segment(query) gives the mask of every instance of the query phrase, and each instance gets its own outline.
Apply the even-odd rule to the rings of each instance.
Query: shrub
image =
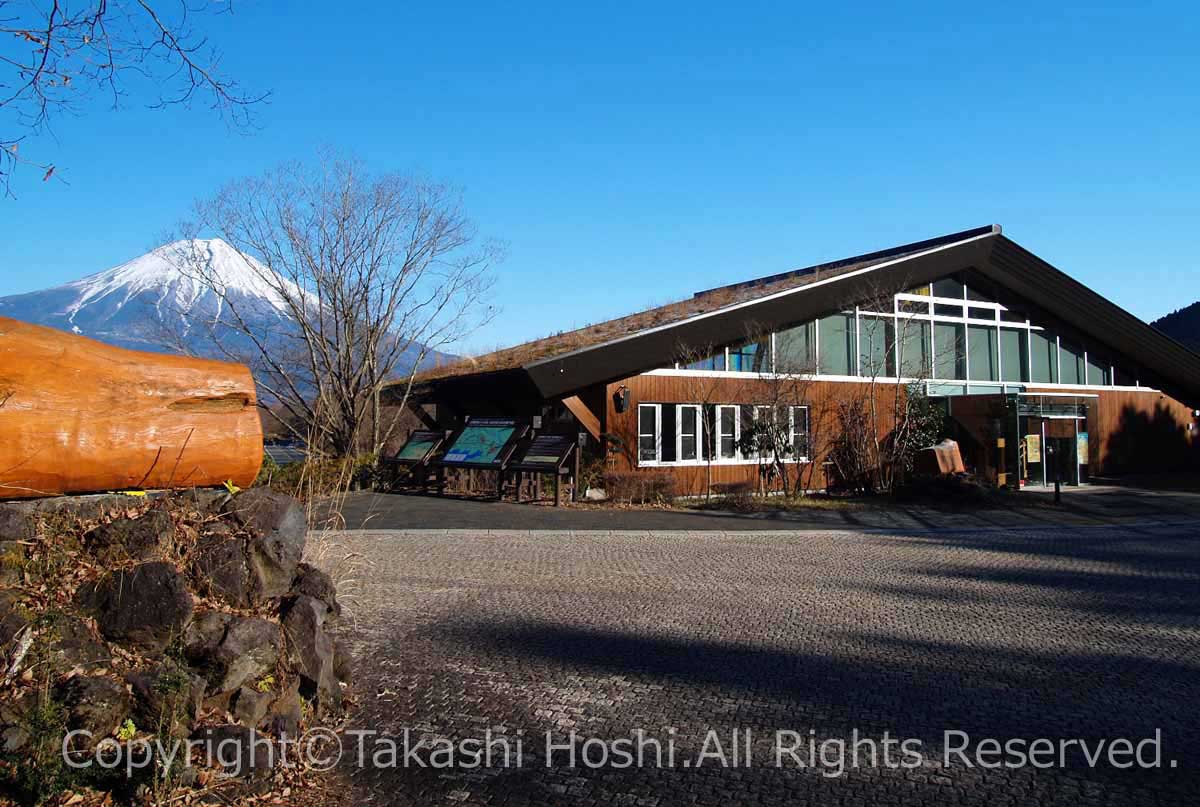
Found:
[[[376,480],[376,454],[364,454],[340,459],[311,457],[301,462],[291,463],[281,467],[276,465],[270,470],[266,463],[255,484],[267,485],[276,490],[303,500],[337,495],[352,490],[370,489]]]
[[[755,509],[753,497],[755,486],[752,481],[734,481],[736,482],[718,483],[711,486],[712,491],[722,497],[722,505],[737,512],[749,512]]]
[[[609,498],[615,501],[640,504],[653,503],[669,503],[675,498],[675,479],[669,472],[659,471],[611,471],[604,474],[604,485]]]

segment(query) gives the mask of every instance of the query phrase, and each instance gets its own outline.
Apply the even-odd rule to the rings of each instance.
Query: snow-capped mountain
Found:
[[[143,350],[177,352],[182,348],[198,355],[230,358],[214,346],[211,335],[214,330],[221,332],[226,349],[252,360],[255,352],[248,340],[213,323],[232,322],[226,307],[233,306],[239,315],[266,344],[282,344],[284,335],[295,332],[288,302],[296,303],[305,297],[299,289],[252,258],[242,254],[221,239],[200,239],[170,243],[118,266],[54,288],[0,298],[0,315],[85,335],[114,345]],[[430,352],[424,363],[432,364],[453,357]],[[414,350],[412,359],[400,361],[397,372],[406,372],[417,354]]]
[[[169,243],[124,264],[61,286],[37,292],[0,298],[0,315],[70,331],[121,346],[146,350],[168,350],[182,337],[189,348],[201,353],[213,352],[202,341],[205,324],[216,321],[223,315],[224,299],[211,288],[215,283],[240,313],[265,330],[277,329],[288,317],[288,308],[279,288],[287,289],[299,300],[299,290],[267,269],[218,238]]]

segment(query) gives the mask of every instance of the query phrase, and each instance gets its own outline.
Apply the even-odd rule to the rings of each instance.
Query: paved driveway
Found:
[[[326,538],[330,557],[359,552],[365,565],[346,593],[357,626],[348,635],[359,666],[357,727],[408,741],[509,738],[509,767],[497,744],[490,767],[468,769],[460,745],[453,769],[384,766],[352,771],[358,804],[602,805],[1157,804],[1200,804],[1200,538],[1194,525],[1143,527],[1082,527],[965,533],[621,533],[352,532]],[[1064,769],[971,769],[957,754],[943,765],[947,730],[961,731],[949,743],[1021,739],[1141,740],[1161,732],[1161,769],[1088,768],[1073,746]],[[612,743],[641,729],[664,750],[663,764],[621,769]],[[715,750],[717,737],[726,763],[738,746],[740,766],[723,768],[713,755],[696,767],[697,753]],[[576,767],[565,750],[546,756],[546,733],[560,746],[576,731]],[[884,767],[885,739],[908,740],[916,758],[892,746]],[[582,763],[599,761],[607,750],[610,764],[592,770]],[[777,745],[796,754],[775,765]],[[652,764],[658,755],[647,742],[641,758]]]
[[[880,505],[850,509],[807,509],[799,512],[748,515],[687,509],[657,510],[550,506],[408,494],[352,493],[339,502],[338,524],[351,529],[467,529],[772,531],[809,528],[892,529],[985,528],[1107,523],[1160,524],[1200,519],[1200,493],[1151,491],[1109,486],[1089,486],[1064,489],[1062,505],[1054,506],[1050,492],[1027,491],[1001,500],[996,506],[985,509],[953,509],[913,506]]]

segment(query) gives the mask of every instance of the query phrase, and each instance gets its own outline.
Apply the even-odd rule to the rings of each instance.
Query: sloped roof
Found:
[[[418,381],[425,382],[450,377],[512,369],[598,345],[645,330],[675,323],[769,295],[878,265],[906,256],[998,231],[990,226],[961,232],[756,279],[704,290],[689,298],[621,317],[553,335],[425,371],[418,376]]]
[[[1155,386],[1194,405],[1200,401],[1200,356],[1016,244],[993,225],[697,293],[689,299],[524,344],[426,372],[418,380],[436,388],[444,384],[502,378],[507,385],[518,381],[546,399],[569,394],[594,384],[617,380],[671,363],[684,345],[727,344],[744,340],[748,322],[761,329],[776,329],[844,308],[848,300],[870,298],[883,285],[918,285],[970,268],[1032,302],[1099,343],[1134,360],[1155,375]]]

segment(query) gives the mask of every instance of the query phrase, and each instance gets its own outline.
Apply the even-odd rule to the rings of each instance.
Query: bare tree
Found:
[[[491,267],[501,255],[497,245],[479,241],[474,227],[461,210],[458,195],[448,187],[395,174],[371,175],[359,162],[329,157],[312,166],[294,164],[230,184],[211,199],[197,204],[197,222],[185,227],[185,238],[177,242],[174,257],[180,270],[214,292],[223,310],[206,324],[206,338],[227,356],[251,364],[265,404],[283,407],[285,425],[314,448],[342,456],[353,453],[361,441],[378,453],[401,420],[382,416],[382,389],[390,382],[401,381],[395,402],[404,409],[418,368],[434,352],[446,348],[491,319],[495,310],[484,301],[492,283]],[[214,234],[232,247],[240,268],[268,293],[280,313],[275,325],[266,326],[244,297],[226,283],[229,268],[215,264],[211,244],[198,238],[202,234]]]
[[[7,192],[14,167],[24,162],[43,171],[44,180],[54,175],[55,166],[24,158],[19,146],[27,134],[43,130],[57,113],[77,113],[84,102],[98,95],[107,96],[115,108],[127,92],[130,77],[156,85],[157,95],[151,106],[187,105],[202,98],[211,108],[238,125],[248,125],[253,106],[268,96],[247,93],[220,70],[218,57],[204,36],[192,28],[194,18],[232,12],[232,0],[209,2],[202,0],[178,0],[170,4],[152,4],[146,0],[88,0],[75,4],[57,0],[0,0],[0,113],[7,117],[0,130],[0,180]]]
[[[834,414],[837,434],[828,454],[843,481],[853,488],[868,491],[891,491],[911,468],[917,451],[931,443],[941,425],[940,413],[928,402],[924,383],[932,376],[929,364],[931,334],[927,321],[909,319],[896,314],[895,294],[909,287],[907,283],[899,282],[889,285],[873,285],[849,307],[855,317],[856,374],[863,379],[856,392],[837,402]],[[903,376],[909,383],[899,383]]]
[[[811,435],[812,392],[816,374],[815,345],[811,337],[804,337],[804,325],[783,331],[773,342],[771,330],[754,325],[747,328],[747,344],[759,344],[773,350],[773,361],[764,366],[758,377],[743,396],[745,404],[753,407],[749,417],[743,417],[740,433],[739,448],[744,456],[758,457],[760,465],[760,492],[764,494],[771,479],[778,480],[784,497],[800,492],[818,461]]]

